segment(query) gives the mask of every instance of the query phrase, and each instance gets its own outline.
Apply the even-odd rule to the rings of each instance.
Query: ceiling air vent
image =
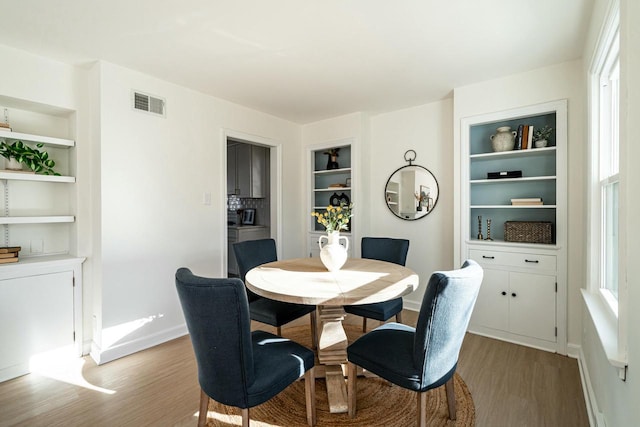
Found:
[[[141,92],[133,91],[133,107],[135,110],[142,111],[158,115],[165,116],[165,100],[161,98],[152,96]]]

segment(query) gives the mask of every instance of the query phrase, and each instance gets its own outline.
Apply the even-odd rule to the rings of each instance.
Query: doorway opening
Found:
[[[227,277],[239,277],[239,272],[233,249],[233,244],[242,241],[268,238],[274,235],[276,220],[273,216],[275,212],[273,202],[276,192],[275,181],[272,177],[272,163],[275,158],[275,147],[246,139],[228,136],[226,140],[227,148],[227,260]]]

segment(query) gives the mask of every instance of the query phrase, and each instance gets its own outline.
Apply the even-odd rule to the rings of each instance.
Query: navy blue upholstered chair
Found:
[[[362,258],[372,259],[390,262],[404,266],[406,262],[407,255],[409,247],[409,240],[402,239],[363,237],[361,243]],[[345,306],[344,309],[346,313],[357,315],[363,317],[363,332],[366,332],[367,317],[382,322],[386,321],[395,315],[397,323],[402,323],[402,317],[403,301],[401,297],[395,299],[376,303],[360,305]]]
[[[246,289],[249,301],[251,319],[263,323],[276,327],[276,334],[281,336],[281,326],[308,314],[310,315],[312,341],[314,350],[318,345],[317,330],[316,307],[312,305],[297,304],[278,301],[260,296]],[[253,268],[266,263],[277,261],[276,245],[274,239],[261,239],[235,243],[233,247],[241,278],[244,283],[247,272]]]
[[[239,278],[224,279],[204,278],[193,275],[189,269],[180,267],[175,276],[176,286],[197,361],[199,383],[201,388],[200,407],[198,426],[206,425],[209,399],[242,409],[243,426],[249,426],[249,408],[262,404],[276,395],[304,374],[307,416],[309,426],[315,425],[315,397],[314,352],[294,342],[264,331],[250,331],[249,307],[245,287]]]
[[[450,419],[456,419],[455,397],[453,379],[457,365],[459,353],[483,277],[483,270],[475,261],[467,260],[459,270],[433,273],[430,279],[423,298],[416,328],[396,323],[387,323],[362,336],[347,348],[348,360],[348,412],[352,418],[356,413],[356,370],[359,366],[399,386],[417,392],[418,400],[418,426],[426,426],[426,391],[445,385]]]

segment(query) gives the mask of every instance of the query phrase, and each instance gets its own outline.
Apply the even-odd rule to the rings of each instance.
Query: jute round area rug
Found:
[[[346,413],[334,414],[329,412],[325,382],[321,379],[316,379],[316,406],[317,426],[373,426],[396,427],[415,426],[417,422],[417,398],[415,393],[389,383],[379,378],[359,377],[357,381],[357,415],[352,419]],[[296,381],[277,396],[265,403],[250,409],[251,425],[255,427],[282,427],[307,426],[304,387],[304,381]],[[475,407],[470,393],[465,383],[457,373],[454,378],[457,410],[455,421],[449,420],[446,396],[444,387],[429,391],[427,402],[427,422],[429,426],[475,426]],[[210,400],[207,426],[226,427],[241,425],[241,413],[239,409],[226,406]],[[310,347],[309,326],[297,326],[289,328],[283,328],[282,335]],[[345,329],[350,343],[362,333],[358,326],[346,325]]]

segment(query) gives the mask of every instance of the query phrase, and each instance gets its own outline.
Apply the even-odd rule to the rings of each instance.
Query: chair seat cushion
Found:
[[[314,311],[317,307],[310,305],[287,303],[274,300],[262,297],[249,303],[250,311],[250,316],[252,320],[256,321],[277,327],[284,325]]]
[[[356,315],[384,322],[401,311],[403,307],[403,303],[402,298],[397,298],[392,300],[377,303],[358,305],[344,306],[345,312]]]
[[[348,360],[353,363],[397,385],[410,390],[421,392],[443,385],[455,372],[456,363],[449,372],[432,384],[425,384],[421,382],[422,375],[421,371],[422,367],[415,367],[413,356],[415,329],[406,325],[395,323],[387,323],[362,336],[347,348]]]
[[[251,336],[253,352],[255,381],[247,388],[248,403],[246,407],[253,407],[267,401],[276,395],[314,366],[314,352],[303,346],[288,339],[263,331],[254,331]]]

